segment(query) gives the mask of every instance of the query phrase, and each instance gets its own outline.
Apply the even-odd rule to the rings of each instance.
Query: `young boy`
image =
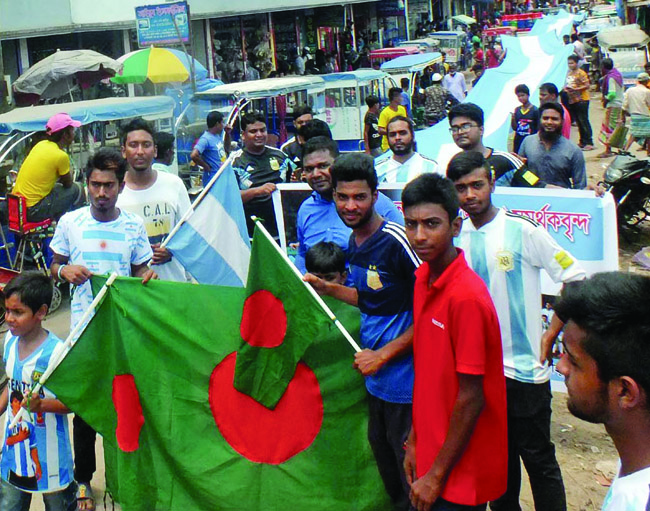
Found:
[[[0,397],[0,407],[7,410],[0,467],[1,483],[0,503],[2,511],[21,511],[29,508],[33,492],[42,493],[47,511],[67,511],[76,508],[72,455],[66,414],[71,412],[51,392],[43,387],[37,395],[30,395],[31,389],[49,365],[54,353],[62,348],[62,341],[53,334],[45,330],[41,324],[47,313],[52,297],[52,283],[48,277],[38,272],[26,272],[14,278],[4,289],[6,322],[9,329],[5,342],[3,357],[6,373],[9,379],[7,387]],[[26,413],[10,431],[9,426],[22,405],[32,413]]]
[[[460,232],[459,202],[452,181],[435,174],[423,174],[409,183],[402,193],[406,234],[410,244],[423,263],[416,271],[413,308],[414,318],[414,352],[413,425],[405,446],[406,452],[404,463],[413,508],[425,511],[485,510],[488,501],[495,499],[505,492],[507,484],[507,414],[500,331],[497,314],[486,286],[467,264],[463,251],[454,247],[453,240]]]
[[[364,145],[366,154],[376,157],[382,154],[381,143],[381,136],[378,130],[380,99],[376,96],[370,95],[365,98],[368,109],[364,118]]]
[[[515,133],[513,145],[513,152],[518,153],[522,142],[526,137],[537,133],[539,124],[539,112],[537,107],[531,104],[529,100],[530,96],[529,88],[524,84],[518,84],[515,89],[515,93],[521,105],[515,109],[512,117],[511,126]]]
[[[345,252],[340,246],[332,242],[323,241],[314,245],[306,252],[305,259],[306,271],[328,282],[344,285],[347,279],[346,260]]]
[[[591,423],[602,424],[612,439],[620,457],[620,469],[608,492],[602,507],[602,511],[644,511],[650,508],[650,444],[647,440],[650,435],[650,374],[648,370],[650,363],[650,309],[647,298],[650,291],[650,279],[643,276],[619,272],[597,274],[585,281],[565,285],[554,312],[565,322],[563,342],[564,354],[557,366],[558,371],[564,375],[568,393],[567,405],[570,412],[577,417]]]

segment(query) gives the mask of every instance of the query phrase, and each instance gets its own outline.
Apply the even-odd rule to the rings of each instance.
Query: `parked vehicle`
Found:
[[[627,88],[636,84],[636,78],[639,73],[644,71],[644,64],[649,61],[648,48],[648,43],[650,43],[650,37],[636,24],[632,24],[615,27],[611,27],[603,29],[598,32],[598,40],[603,56],[611,58],[614,62],[615,67],[620,71],[624,79],[624,87]]]
[[[613,194],[617,204],[617,215],[619,230],[622,234],[638,231],[639,224],[647,219],[650,214],[650,160],[641,160],[628,153],[619,153],[605,170],[603,186]]]

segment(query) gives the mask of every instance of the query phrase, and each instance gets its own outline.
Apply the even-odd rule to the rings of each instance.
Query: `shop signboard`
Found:
[[[189,7],[186,1],[140,6],[135,8],[137,26],[138,42],[139,46],[144,47],[155,45],[165,45],[185,43],[190,41]]]

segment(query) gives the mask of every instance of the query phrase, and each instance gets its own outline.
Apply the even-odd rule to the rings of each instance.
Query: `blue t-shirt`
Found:
[[[67,415],[51,413],[32,413],[24,415],[13,429],[9,431],[9,426],[14,417],[11,401],[21,401],[50,364],[50,360],[58,354],[64,347],[63,341],[50,332],[45,341],[28,356],[20,360],[18,351],[19,337],[13,336],[8,332],[6,337],[3,356],[8,380],[9,401],[6,414],[0,470],[2,479],[26,491],[58,491],[68,486],[73,480],[73,462],[68,427]],[[42,388],[39,394],[41,398],[57,398],[48,389]]]
[[[413,294],[415,278],[414,272],[421,262],[409,244],[402,226],[392,222],[384,222],[376,232],[360,246],[355,245],[354,234],[350,237],[348,252],[351,278],[358,293],[358,304],[361,314],[361,347],[374,350],[379,349],[405,332],[413,324]],[[370,394],[385,401],[395,403],[411,403],[414,376],[412,354],[391,361],[375,374],[366,378],[366,387]]]
[[[205,131],[196,143],[195,148],[201,155],[204,161],[208,163],[211,167],[211,172],[216,172],[227,157],[224,146],[223,138],[221,134],[214,134],[208,131]]]
[[[347,250],[350,237],[352,230],[343,223],[336,210],[336,206],[333,200],[327,200],[314,191],[301,205],[298,211],[296,227],[299,246],[298,253],[294,262],[296,266],[302,273],[306,273],[305,262],[305,256],[308,249],[322,241],[332,242]],[[403,216],[390,198],[380,192],[375,207],[376,211],[387,220],[403,225]]]

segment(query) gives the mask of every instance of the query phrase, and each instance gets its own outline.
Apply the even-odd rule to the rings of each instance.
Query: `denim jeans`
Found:
[[[33,494],[28,492],[22,491],[2,479],[0,486],[0,511],[29,511]],[[46,511],[72,511],[76,510],[76,483],[72,482],[69,486],[62,490],[49,493],[41,493],[45,506]]]

